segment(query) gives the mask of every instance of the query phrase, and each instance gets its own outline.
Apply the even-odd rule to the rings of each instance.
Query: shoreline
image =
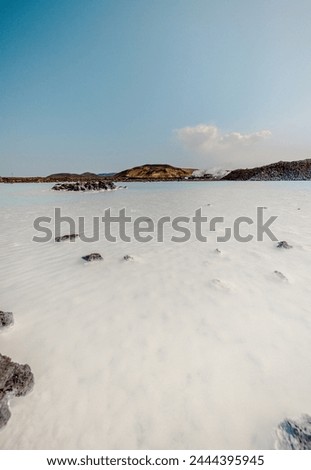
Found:
[[[198,177],[178,178],[159,178],[155,179],[147,178],[121,178],[105,177],[99,176],[96,178],[89,178],[85,177],[73,178],[60,178],[38,177],[0,177],[0,183],[6,184],[29,183],[50,183],[73,182],[85,182],[92,181],[115,182],[140,182],[144,183],[149,182],[174,182],[179,181],[183,182],[202,181],[221,181],[222,179]]]

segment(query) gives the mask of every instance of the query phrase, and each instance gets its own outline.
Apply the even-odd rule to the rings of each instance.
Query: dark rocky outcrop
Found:
[[[11,415],[9,407],[9,400],[13,397],[19,397],[24,396],[31,391],[34,385],[34,378],[30,368],[28,365],[22,365],[15,363],[8,357],[0,354],[0,428],[4,426],[8,421]]]
[[[311,450],[311,417],[308,415],[304,415],[297,420],[286,419],[280,423],[276,430],[276,442],[275,447],[279,450]]]
[[[67,235],[59,236],[55,237],[55,242],[59,242],[68,240],[70,241],[74,241],[78,236],[79,238],[79,234],[71,234]]]
[[[232,171],[227,175],[222,178],[222,180],[242,180],[240,181],[249,180],[257,181],[296,180],[311,180],[311,159],[304,159],[306,160],[290,161],[281,161],[264,166],[247,169],[237,169]]]
[[[14,323],[13,313],[0,311],[0,329],[6,328],[12,326]]]
[[[70,182],[58,183],[52,187],[52,190],[59,191],[78,191],[76,192],[83,191],[81,192],[88,191],[94,191],[113,190],[117,188],[113,182],[97,180],[91,180],[89,181],[82,181]]]
[[[103,260],[103,257],[98,253],[91,253],[91,254],[83,256],[82,257],[83,260],[87,262]]]

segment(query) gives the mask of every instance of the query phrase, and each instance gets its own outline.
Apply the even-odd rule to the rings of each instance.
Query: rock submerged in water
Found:
[[[133,261],[134,260],[133,256],[129,255],[124,255],[123,260],[126,261]]]
[[[98,253],[91,253],[91,254],[83,256],[82,257],[83,260],[87,262],[103,260],[103,257]]]
[[[79,238],[79,234],[71,234],[67,235],[59,236],[55,237],[55,242],[59,242],[68,240],[70,241],[74,241],[78,236]]]
[[[277,270],[275,270],[274,273],[278,278],[284,281],[288,281],[287,277],[281,272]]]
[[[279,241],[277,245],[277,248],[281,248],[288,249],[294,248],[292,246],[287,243],[287,241]]]
[[[33,389],[34,383],[34,377],[28,364],[23,365],[15,363],[8,357],[0,354],[0,429],[7,423],[10,418],[11,414],[9,407],[9,402],[10,398],[24,396]]]
[[[114,183],[115,182],[95,180],[91,180],[89,181],[84,181],[70,182],[58,183],[53,186],[51,190],[60,191],[83,191],[81,192],[90,191],[101,191],[105,190],[105,191],[117,189]]]
[[[0,329],[6,328],[12,326],[14,323],[13,313],[0,311]]]
[[[286,419],[280,423],[276,430],[276,441],[275,446],[277,450],[311,450],[311,417],[308,415],[303,415],[302,417],[296,420],[292,420]]]

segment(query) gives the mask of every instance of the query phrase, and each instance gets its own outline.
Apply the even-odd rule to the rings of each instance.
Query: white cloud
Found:
[[[200,124],[194,127],[184,127],[175,131],[179,140],[185,145],[191,148],[200,150],[228,149],[227,148],[238,146],[252,145],[272,135],[269,130],[263,130],[258,132],[247,134],[243,134],[239,132],[222,133],[216,126],[203,124]]]
[[[175,130],[175,134],[186,150],[196,154],[202,162],[203,157],[206,163],[212,166],[217,165],[226,165],[229,167],[235,167],[239,164],[252,164],[248,158],[255,153],[258,157],[258,150],[259,144],[272,135],[271,131],[267,130],[263,130],[249,134],[236,132],[223,133],[217,126],[205,124],[200,124],[193,127],[186,127]]]

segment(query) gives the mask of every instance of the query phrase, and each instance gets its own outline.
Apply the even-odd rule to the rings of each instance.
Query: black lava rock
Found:
[[[13,313],[0,311],[0,329],[8,327],[13,325],[14,323]]]
[[[86,261],[87,262],[103,260],[103,257],[98,253],[91,253],[91,254],[83,256],[82,255],[82,259]]]
[[[8,357],[0,354],[0,428],[4,426],[8,421],[11,415],[9,407],[9,399],[12,397],[19,397],[24,396],[31,391],[34,385],[34,377],[28,364],[22,365],[14,362]]]
[[[299,419],[294,421],[294,420],[285,419],[285,420],[281,422],[276,430],[276,448],[282,450],[311,450],[311,417],[308,415],[304,415]]]
[[[93,180],[88,181],[68,182],[62,183],[58,183],[53,186],[51,190],[60,191],[76,191],[74,192],[81,191],[102,191],[113,190],[117,188],[114,182],[109,181]]]
[[[55,242],[59,242],[68,240],[73,241],[78,237],[79,237],[79,234],[69,234],[71,235],[67,235],[59,236],[55,237]]]
[[[293,247],[290,245],[285,241],[279,241],[277,245],[277,248],[291,249]]]
[[[123,258],[124,261],[132,261],[135,259],[130,255],[125,255]]]

